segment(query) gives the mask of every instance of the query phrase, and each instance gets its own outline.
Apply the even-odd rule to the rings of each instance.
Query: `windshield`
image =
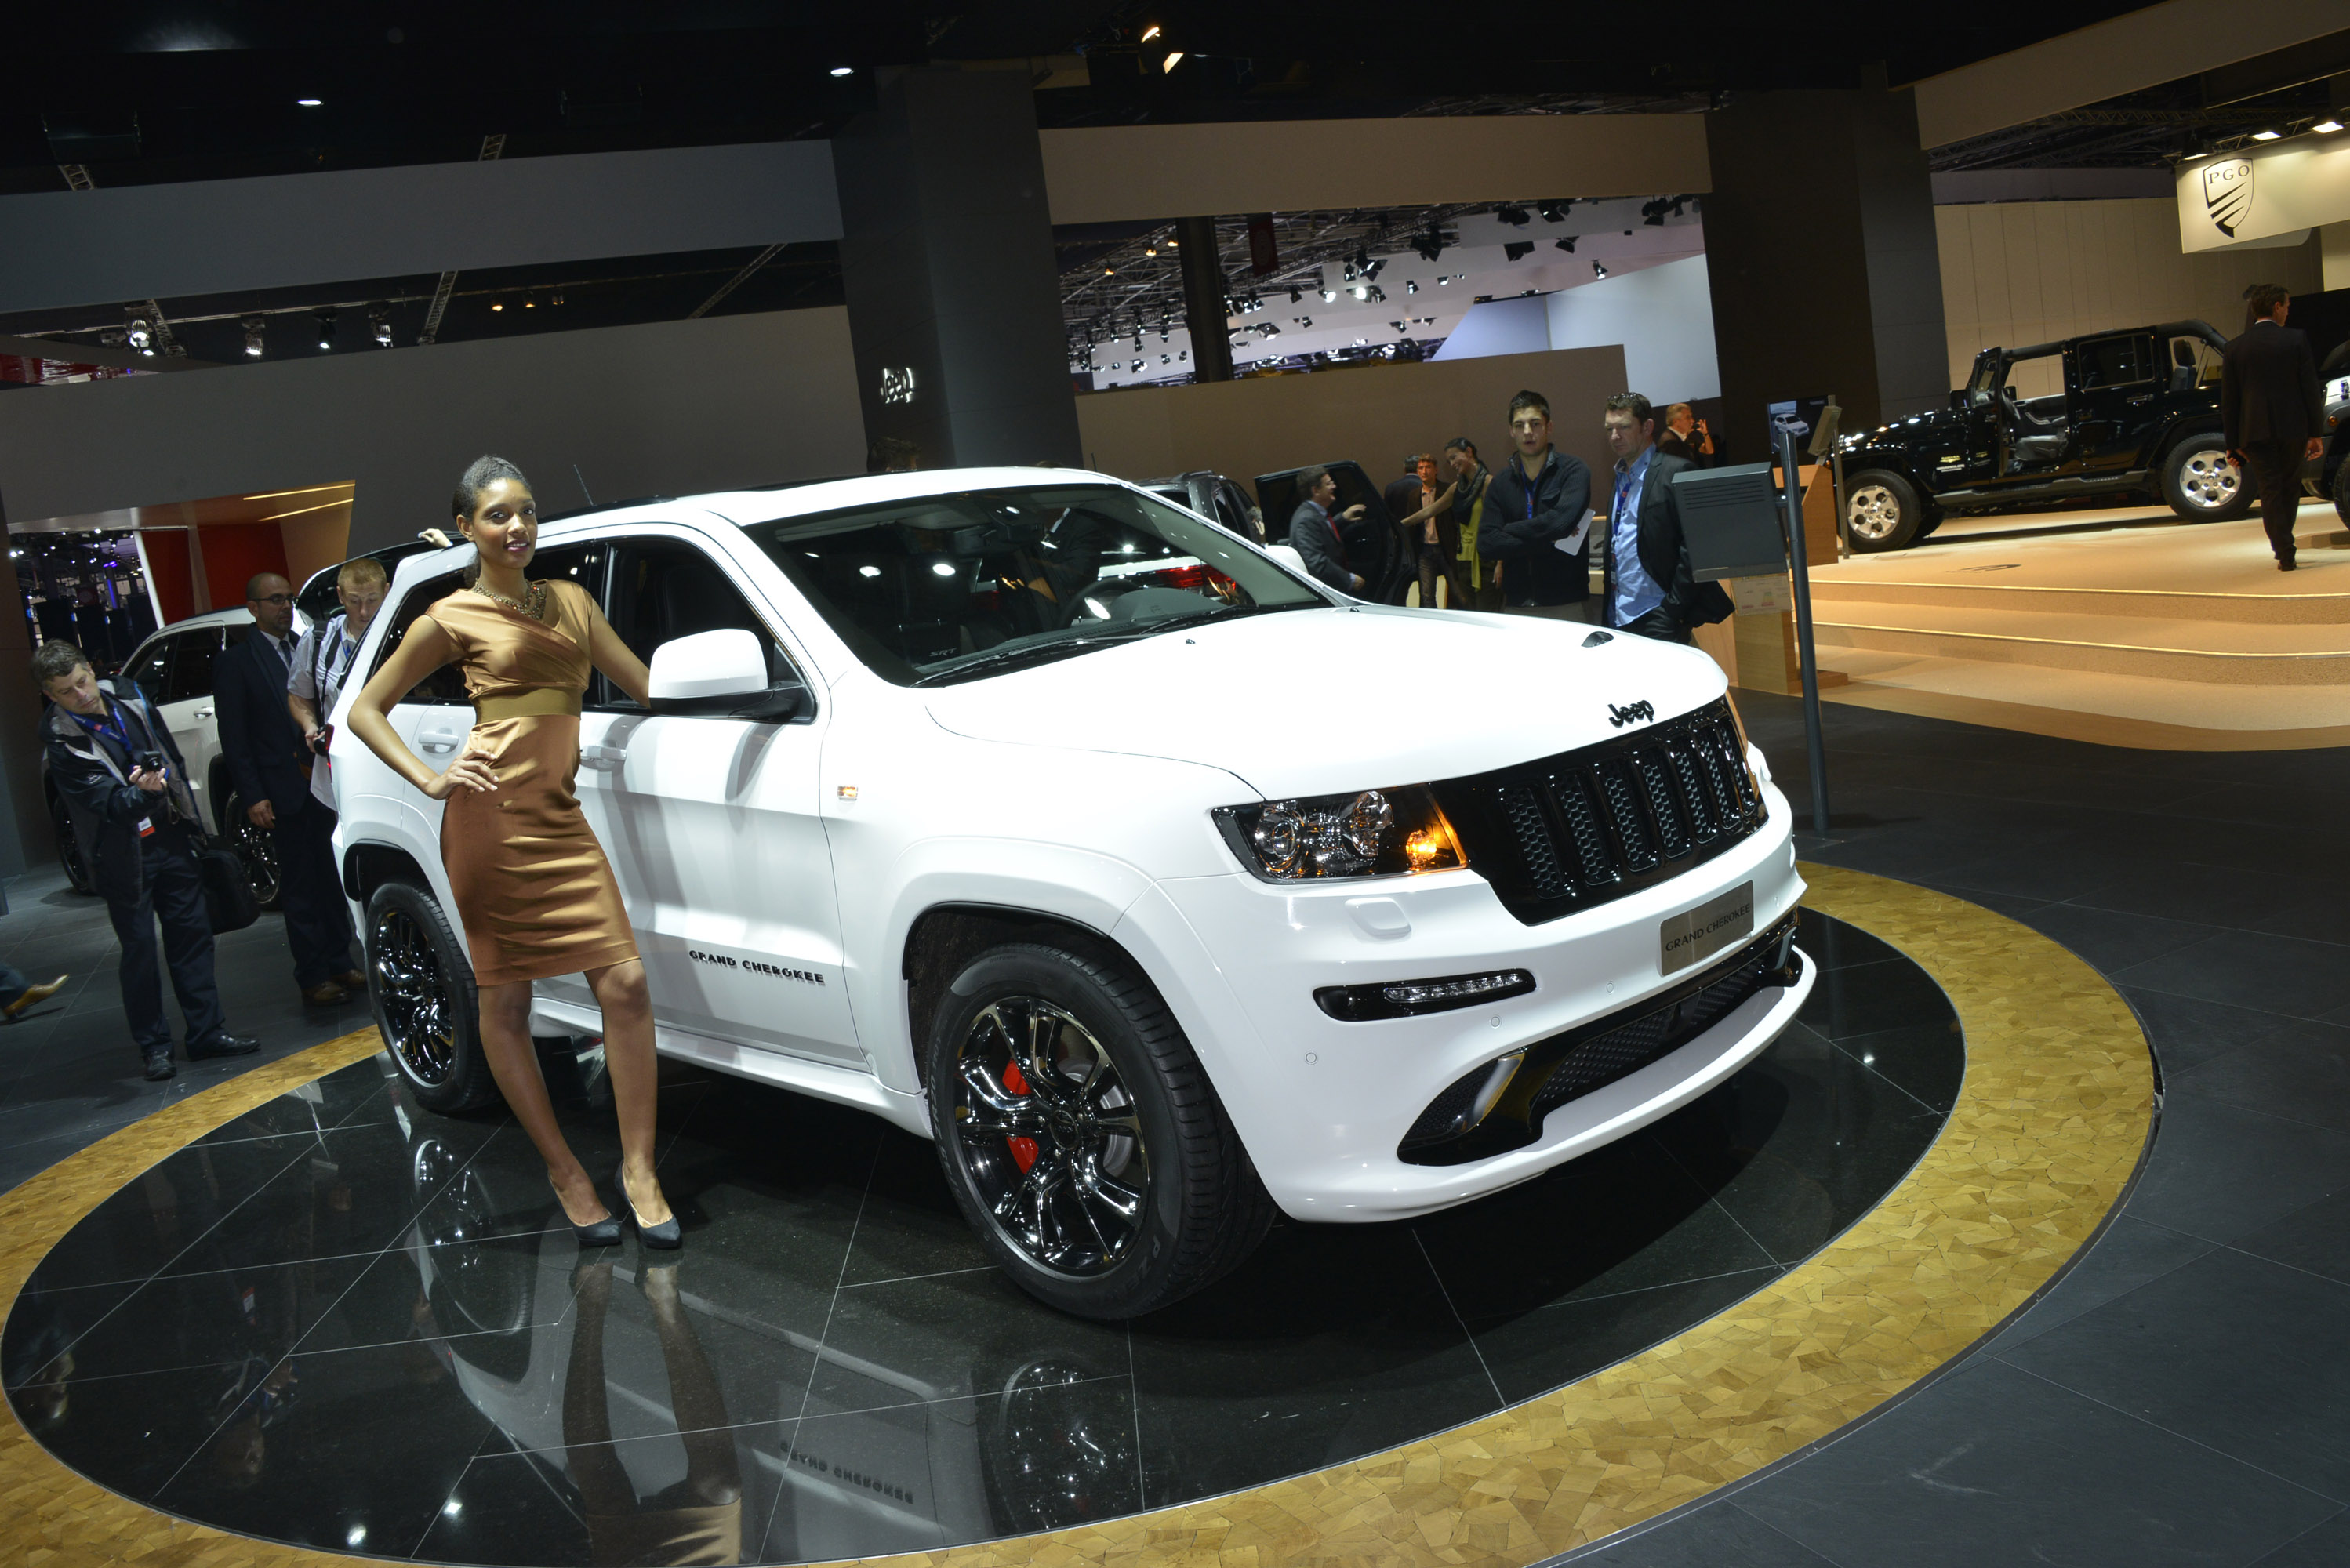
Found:
[[[1329,601],[1220,528],[1148,495],[1119,487],[1086,483],[927,496],[821,515],[750,525],[745,530],[868,666],[891,681],[907,686],[972,679],[1210,620],[1269,610],[1321,607]]]

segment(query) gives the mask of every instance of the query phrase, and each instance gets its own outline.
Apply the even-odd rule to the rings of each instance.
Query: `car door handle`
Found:
[[[2145,406],[2153,400],[2154,393],[2142,393],[2131,397],[2126,400],[2127,403],[2132,406]]]
[[[214,715],[214,710],[209,707],[194,709],[192,717],[199,721],[213,719]]]
[[[450,727],[421,730],[418,736],[420,746],[427,752],[443,752],[455,750],[463,732]]]
[[[598,745],[582,746],[580,754],[583,766],[600,771],[618,772],[623,768],[626,759],[626,749]]]

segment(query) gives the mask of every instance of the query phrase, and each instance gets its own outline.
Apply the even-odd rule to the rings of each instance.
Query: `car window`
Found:
[[[452,571],[426,579],[409,591],[395,607],[383,613],[390,617],[389,627],[369,674],[380,670],[414,624],[433,603],[463,585],[461,574]],[[399,701],[411,704],[471,706],[461,674],[452,663],[434,670]]]
[[[2079,386],[2084,389],[2141,385],[2157,378],[2155,341],[2151,336],[2137,335],[2095,339],[2077,344],[2075,351]]]
[[[217,627],[193,628],[174,638],[172,659],[161,701],[173,702],[211,696],[213,690],[213,667],[223,647],[222,630]]]
[[[651,537],[615,541],[609,545],[612,560],[605,612],[619,639],[649,665],[661,643],[712,630],[737,628],[752,631],[766,650],[770,687],[804,684],[775,637],[723,566],[697,544],[674,538]],[[599,673],[589,697],[595,706],[634,710],[635,703]]]
[[[2216,389],[2221,381],[2220,350],[2199,337],[2178,337],[2170,339],[2168,348],[2172,391],[2187,391],[2207,387]]]
[[[1216,525],[1135,489],[1099,483],[1064,483],[1031,488],[962,492],[748,525],[745,530],[838,634],[876,673],[899,684],[981,678],[1028,662],[1070,655],[1234,613],[1325,606],[1328,601]]]
[[[2006,389],[2018,400],[2026,400],[2045,398],[2063,398],[2064,357],[2060,352],[2011,361],[2005,379]]]
[[[165,635],[155,639],[139,651],[122,671],[138,688],[150,702],[159,703],[166,700],[163,694],[167,688],[169,670],[174,646],[179,639],[176,635]]]

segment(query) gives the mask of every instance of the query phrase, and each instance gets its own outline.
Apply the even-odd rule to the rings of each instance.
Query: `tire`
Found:
[[[244,867],[246,877],[261,909],[277,910],[282,882],[274,832],[253,824],[247,815],[244,804],[234,792],[218,795],[221,805],[219,818],[225,839]]]
[[[2214,431],[2183,437],[2166,455],[2161,467],[2161,497],[2178,517],[2190,522],[2219,522],[2241,518],[2250,513],[2255,497],[2234,463],[2228,459],[2222,437]]]
[[[68,807],[61,796],[51,790],[47,795],[47,804],[57,846],[60,863],[71,887],[78,892],[88,895],[94,891],[89,867],[85,862]]]
[[[1114,1321],[1142,1314],[1196,1293],[1243,1262],[1261,1241],[1275,1212],[1201,1067],[1156,992],[1139,975],[1097,955],[1051,945],[1016,943],[984,951],[965,966],[935,1014],[925,1053],[930,1107],[941,1165],[959,1207],[993,1259],[1029,1294],[1076,1316]]]
[[[1910,480],[1893,471],[1866,470],[1847,477],[1846,499],[1847,531],[1854,553],[1878,553],[1906,548],[1921,537],[1926,526],[1927,509]]]
[[[2337,465],[2332,478],[2330,491],[2331,498],[2337,514],[2337,517],[2346,524],[2350,524],[2350,458],[2346,458]]]
[[[473,974],[463,943],[431,892],[413,883],[395,880],[380,885],[367,901],[363,932],[370,1004],[391,1058],[420,1106],[442,1114],[469,1110],[494,1101],[499,1096],[478,1037],[478,1003]]]

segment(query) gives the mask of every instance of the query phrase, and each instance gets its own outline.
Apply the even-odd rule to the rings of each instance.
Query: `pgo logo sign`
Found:
[[[2200,171],[2205,211],[2217,230],[2231,238],[2248,215],[2253,193],[2253,168],[2251,161],[2240,160],[2213,163]]]
[[[902,369],[886,369],[882,371],[879,387],[881,400],[886,404],[907,404],[914,400],[916,389],[915,374],[911,368]]]

